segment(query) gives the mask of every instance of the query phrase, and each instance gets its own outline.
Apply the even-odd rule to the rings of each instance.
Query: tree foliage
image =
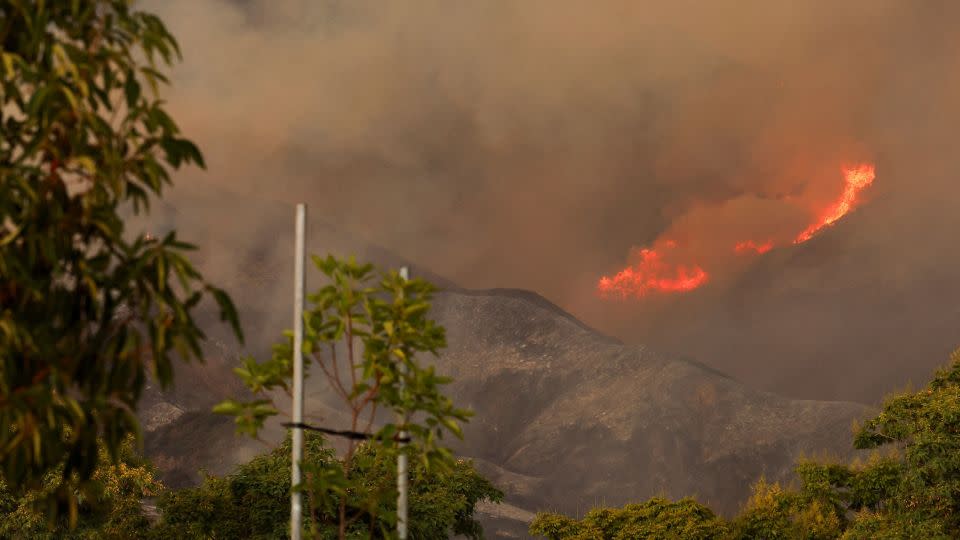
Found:
[[[552,539],[586,540],[606,539],[615,540],[626,540],[643,538],[673,540],[687,539],[694,540],[712,540],[724,538],[727,531],[726,524],[709,509],[690,498],[672,502],[658,497],[641,504],[629,504],[620,509],[598,508],[590,511],[584,518],[577,520],[561,515],[546,513],[538,514],[530,528],[530,533]]]
[[[789,489],[760,480],[741,512],[731,520],[704,519],[712,513],[688,499],[672,504],[657,498],[642,505],[628,505],[621,509],[596,509],[579,521],[558,514],[539,514],[529,532],[553,539],[594,538],[666,538],[695,526],[699,538],[747,539],[847,539],[954,538],[960,530],[960,351],[954,353],[949,366],[938,371],[929,385],[919,392],[907,392],[887,398],[881,412],[856,430],[854,448],[873,451],[869,458],[846,463],[803,460],[795,468],[800,487]],[[650,511],[661,507],[671,511]]]
[[[50,471],[42,488],[25,494],[15,494],[0,480],[0,537],[14,539],[65,539],[87,540],[133,538],[140,537],[151,527],[140,502],[145,498],[159,495],[164,486],[156,479],[154,468],[136,453],[133,438],[129,436],[120,447],[118,464],[111,463],[104,445],[99,448],[101,461],[93,476],[98,490],[84,493],[77,492],[77,512],[72,529],[68,516],[50,516],[45,510],[44,500],[47,494],[58,488],[60,471]]]
[[[225,477],[207,477],[201,487],[166,493],[159,499],[162,518],[152,535],[157,538],[200,538],[223,539],[229,538],[272,539],[289,537],[290,437],[281,446],[239,467],[236,472]],[[456,461],[451,470],[442,474],[419,465],[411,470],[410,484],[411,538],[441,540],[459,533],[473,538],[482,538],[482,530],[473,517],[476,503],[485,500],[499,501],[503,495],[474,470],[470,462]],[[334,497],[346,497],[350,514],[361,514],[362,518],[354,521],[345,533],[350,538],[391,537],[392,524],[387,517],[395,512],[395,498],[381,499],[379,508],[370,509],[362,489],[352,488]],[[394,454],[378,445],[362,445],[354,455],[352,469],[356,486],[395,485]],[[310,527],[316,538],[337,538],[339,524],[337,500],[325,508],[306,501],[314,510]],[[322,437],[311,433],[305,439],[304,464],[316,468],[339,467],[335,454],[325,446]],[[304,494],[308,499],[315,495],[309,491]]]
[[[104,447],[100,448],[102,459],[93,476],[100,488],[93,496],[78,492],[78,514],[73,529],[66,516],[56,516],[52,523],[42,503],[46,494],[57,487],[57,471],[48,472],[45,488],[22,495],[14,494],[0,481],[0,538],[31,539],[97,540],[138,538],[162,540],[178,538],[239,539],[268,539],[289,538],[289,501],[291,458],[290,438],[273,450],[256,457],[225,476],[207,476],[199,487],[168,491],[156,478],[154,468],[136,452],[133,438],[129,437],[121,447],[117,464],[110,463]],[[410,469],[410,538],[438,540],[460,535],[476,539],[482,538],[482,529],[474,517],[475,505],[481,501],[500,501],[503,495],[475,470],[470,462],[457,460],[448,471],[428,470],[421,464]],[[370,510],[363,488],[338,495],[347,497],[350,513],[361,513],[364,517],[355,521],[347,532],[348,538],[391,537],[392,525],[389,516],[395,513],[395,497],[378,501],[381,507]],[[380,446],[365,444],[354,455],[353,469],[357,485],[396,485],[395,454]],[[341,467],[337,458],[321,436],[311,433],[305,439],[304,462],[315,467]],[[310,526],[315,537],[336,539],[338,532],[337,503],[324,510],[317,507]],[[142,502],[146,497],[156,498],[161,520],[152,525],[144,511]]]
[[[446,474],[455,469],[451,452],[441,442],[445,433],[462,436],[459,423],[467,420],[470,412],[456,407],[440,389],[451,380],[436,373],[434,366],[420,362],[421,355],[436,355],[445,345],[445,330],[428,317],[433,286],[421,279],[405,280],[396,271],[377,273],[371,265],[331,257],[313,257],[314,264],[330,282],[308,297],[309,305],[304,314],[304,341],[305,371],[319,371],[348,414],[350,431],[369,435],[378,451],[356,454],[356,442],[350,438],[344,458],[334,464],[326,461],[304,462],[302,491],[307,492],[314,526],[324,525],[324,517],[336,507],[340,539],[357,523],[367,521],[371,527],[396,520],[393,513],[383,513],[389,499],[396,497],[396,483],[364,481],[363,468],[382,468],[398,452],[404,452],[421,468]],[[287,339],[275,347],[272,358],[261,363],[249,357],[236,371],[258,399],[250,402],[227,401],[217,406],[214,411],[235,416],[239,430],[255,437],[266,419],[278,413],[267,393],[276,389],[288,390],[292,374],[292,332],[286,332]],[[410,444],[399,444],[399,434],[407,434]],[[378,423],[377,412],[388,419]]]
[[[180,56],[175,39],[156,16],[132,9],[128,0],[8,0],[0,3],[0,316],[0,471],[10,490],[49,487],[49,473],[56,468],[61,479],[51,494],[75,507],[75,484],[86,490],[98,463],[98,439],[113,459],[126,436],[139,432],[134,410],[149,372],[165,387],[172,382],[172,357],[200,358],[203,334],[191,315],[203,297],[211,296],[239,336],[240,328],[228,295],[206,282],[185,257],[191,247],[171,233],[161,239],[125,233],[121,211],[142,212],[170,181],[170,170],[189,164],[204,165],[199,149],[182,135],[158,95],[159,85],[167,82],[161,70]]]

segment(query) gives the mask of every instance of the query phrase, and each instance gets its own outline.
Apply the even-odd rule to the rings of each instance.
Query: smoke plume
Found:
[[[907,285],[923,279],[920,269],[958,256],[930,246],[942,240],[956,198],[956,134],[960,89],[960,4],[951,1],[875,0],[828,1],[750,0],[707,2],[688,0],[498,0],[474,2],[164,0],[143,3],[166,20],[181,43],[186,61],[174,70],[170,104],[184,131],[204,148],[210,172],[185,174],[177,180],[274,200],[308,202],[314,215],[412,259],[466,287],[520,287],[535,290],[599,328],[630,341],[645,340],[704,356],[734,332],[715,307],[760,296],[763,302],[798,287],[819,287],[813,282],[794,282],[803,264],[900,251],[895,270],[840,262],[829,281]],[[682,299],[610,304],[597,298],[596,281],[625,267],[640,250],[668,240],[716,262],[706,285]],[[843,165],[874,162],[878,174],[868,201],[849,217],[858,244],[837,256],[826,241],[789,245],[843,190]],[[750,377],[757,360],[718,363],[738,376]],[[792,390],[771,376],[754,375],[753,381],[780,390]],[[693,317],[706,321],[681,334],[671,329]],[[752,255],[735,252],[739,242],[753,242]],[[717,353],[722,359],[743,353],[744,348]],[[774,240],[777,246],[767,254],[756,248]],[[208,234],[231,224],[212,223]],[[277,231],[256,231],[269,240]]]

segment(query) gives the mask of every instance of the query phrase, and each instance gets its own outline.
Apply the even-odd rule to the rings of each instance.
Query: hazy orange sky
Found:
[[[231,190],[286,202],[308,201],[313,214],[402,254],[467,287],[517,287],[535,290],[591,323],[622,336],[636,323],[627,315],[662,305],[612,308],[596,301],[596,281],[624,267],[632,249],[647,246],[667,233],[701,250],[724,249],[762,229],[772,237],[792,237],[842,190],[841,165],[865,161],[877,164],[878,178],[864,210],[881,209],[859,240],[864,245],[886,242],[890,250],[913,242],[942,217],[941,205],[957,203],[956,118],[960,117],[958,1],[872,0],[743,0],[714,2],[665,0],[527,0],[388,2],[377,1],[155,0],[143,4],[163,16],[181,43],[186,60],[174,70],[170,104],[185,131],[204,148],[210,170],[181,174],[182,183],[200,179]],[[906,258],[948,257],[941,248],[918,246]],[[726,257],[739,276],[741,259]],[[712,283],[723,288],[736,277]]]

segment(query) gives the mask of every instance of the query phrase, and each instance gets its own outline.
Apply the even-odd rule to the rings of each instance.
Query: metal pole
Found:
[[[296,426],[303,423],[303,359],[302,354],[304,291],[305,285],[304,265],[306,206],[299,203],[296,208],[296,222],[295,227],[296,241],[295,245],[294,298],[294,329],[293,362],[292,421]],[[302,459],[303,447],[303,427],[292,427],[292,453],[291,488],[301,483],[300,463]],[[291,540],[301,540],[302,500],[300,491],[291,491]]]
[[[400,451],[398,455],[397,468],[398,480],[397,525],[398,539],[403,540],[407,539],[408,519],[408,483],[407,456],[404,452],[404,447],[406,443],[400,442]],[[405,266],[400,268],[400,277],[405,281],[409,279],[409,269]],[[400,384],[401,392],[403,388],[403,381],[402,376],[406,371],[406,366],[402,362],[399,367],[399,371],[401,375]],[[403,430],[398,433],[402,442],[407,436],[407,432]],[[401,414],[400,421],[405,423],[405,419]]]

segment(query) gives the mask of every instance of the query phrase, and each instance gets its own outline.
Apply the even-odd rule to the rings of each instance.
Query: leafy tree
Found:
[[[148,372],[165,387],[172,382],[172,355],[200,359],[203,334],[191,315],[204,296],[212,296],[239,337],[240,331],[235,311],[227,295],[206,282],[185,257],[191,247],[171,233],[161,239],[125,234],[121,211],[142,212],[170,181],[169,171],[191,163],[204,166],[197,146],[182,136],[158,95],[158,86],[167,81],[160,69],[180,55],[175,39],[156,16],[132,9],[128,0],[8,0],[0,3],[0,316],[0,473],[11,491],[42,487],[76,512],[76,486],[87,489],[100,457],[98,439],[114,460],[123,440],[139,428],[134,411]],[[48,473],[56,469],[61,480],[51,489]]]
[[[140,502],[144,498],[158,495],[164,487],[156,478],[154,468],[135,453],[133,437],[128,437],[119,449],[119,463],[111,464],[104,445],[99,447],[100,463],[93,475],[99,489],[91,494],[76,492],[78,502],[75,527],[71,529],[69,518],[62,516],[56,518],[52,528],[43,505],[45,495],[58,488],[60,471],[55,470],[48,472],[43,489],[19,495],[12,492],[0,480],[0,537],[14,539],[72,539],[81,540],[135,538],[140,536],[151,527]]]
[[[388,482],[364,482],[363,467],[381,468],[397,452],[405,452],[425,469],[449,473],[454,464],[451,452],[440,443],[445,433],[462,436],[459,422],[468,420],[469,412],[458,408],[440,390],[450,379],[437,375],[433,366],[420,364],[417,355],[436,354],[445,344],[445,330],[427,316],[433,287],[422,279],[406,280],[394,272],[375,274],[372,266],[349,260],[313,257],[314,264],[330,282],[308,297],[310,304],[304,315],[304,340],[305,370],[309,367],[320,371],[349,414],[351,431],[369,435],[378,451],[357,455],[358,444],[351,438],[343,459],[335,463],[321,461],[305,463],[302,490],[307,491],[314,528],[323,528],[325,516],[336,510],[339,538],[344,538],[358,521],[368,521],[371,531],[380,523],[391,524],[397,516],[382,511],[396,494],[396,486]],[[292,372],[292,332],[286,332],[288,339],[275,347],[272,358],[261,363],[249,357],[236,371],[254,394],[264,398],[246,403],[229,400],[217,406],[214,411],[235,415],[239,430],[255,437],[266,418],[278,414],[267,392],[276,389],[289,389]],[[378,410],[397,419],[375,427]],[[399,446],[397,434],[408,433],[410,444]]]
[[[548,513],[539,513],[530,526],[530,533],[553,539],[590,540],[671,539],[710,540],[724,538],[727,531],[725,522],[713,514],[711,510],[691,499],[685,499],[673,502],[660,498],[654,498],[642,504],[630,504],[619,509],[599,508],[592,510],[582,519],[576,520],[560,515]]]
[[[551,538],[661,538],[688,530],[691,525],[703,526],[703,537],[739,539],[835,539],[954,538],[960,530],[960,354],[959,350],[952,355],[950,365],[938,371],[929,385],[919,392],[906,392],[887,399],[880,413],[857,430],[854,439],[855,448],[875,451],[868,459],[845,464],[808,460],[799,462],[795,469],[800,484],[797,489],[783,489],[777,484],[767,484],[762,478],[754,487],[754,493],[741,512],[730,521],[702,519],[705,514],[690,511],[696,506],[688,506],[683,514],[649,511],[674,504],[699,505],[687,499],[673,504],[656,498],[643,505],[629,505],[620,510],[596,509],[579,521],[561,515],[540,514],[532,525],[529,532]]]
[[[753,494],[746,504],[744,509],[730,524],[730,538],[800,539],[819,540],[839,537],[842,525],[846,523],[844,516],[839,514],[834,506],[824,501],[815,488],[811,489],[808,476],[804,476],[804,465],[799,465],[797,470],[804,483],[803,489],[797,492],[782,489],[778,484],[769,484],[762,478],[754,487]]]
[[[201,487],[166,493],[159,499],[162,518],[152,535],[157,538],[231,538],[272,539],[289,537],[290,437],[277,449],[255,458],[227,477],[207,477]],[[482,538],[482,530],[473,517],[475,505],[482,500],[500,500],[503,496],[467,462],[457,461],[448,475],[428,470],[421,465],[413,468],[410,481],[411,538],[444,540],[454,534],[462,534],[472,538]],[[396,483],[393,455],[377,445],[364,444],[358,448],[352,469],[357,485]],[[349,511],[366,514],[365,519],[356,520],[346,532],[349,538],[366,538],[383,534],[391,525],[382,518],[395,511],[394,501],[386,501],[384,506],[371,513],[363,506],[363,498],[356,499],[348,492],[340,495],[362,504]],[[304,463],[325,466],[337,463],[334,453],[325,446],[321,436],[310,433],[305,439]],[[320,538],[336,538],[339,526],[337,504],[314,516],[314,533]]]
[[[162,517],[153,536],[157,538],[270,539],[289,537],[290,437],[273,451],[256,457],[249,462],[240,466],[231,474],[223,477],[207,476],[199,487],[163,493],[157,503]],[[306,438],[304,458],[308,462],[320,461],[327,462],[335,459],[331,450],[324,448],[322,438],[310,436]]]
[[[469,461],[456,460],[447,468],[429,467],[421,461],[415,463],[410,472],[409,527],[409,537],[425,540],[444,540],[455,535],[462,535],[474,539],[483,539],[483,529],[474,516],[475,505],[480,501],[502,502],[503,494],[475,470]],[[381,506],[360,522],[369,521],[374,523],[367,532],[374,530],[385,531],[393,527],[397,501],[393,489],[396,485],[396,452],[376,444],[365,444],[360,447],[354,468],[358,475],[361,486],[375,481],[380,484],[378,489],[391,495],[381,502]]]

